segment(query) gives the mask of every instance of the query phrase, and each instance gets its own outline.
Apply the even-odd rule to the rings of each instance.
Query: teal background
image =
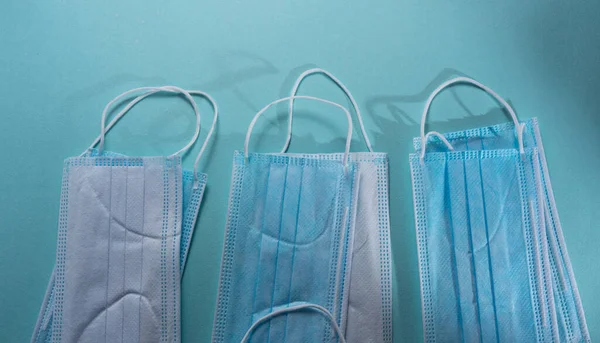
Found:
[[[415,232],[408,160],[425,98],[439,83],[455,75],[469,75],[488,85],[512,102],[521,119],[538,116],[559,211],[592,338],[600,340],[600,267],[598,251],[600,212],[600,120],[598,116],[600,80],[600,4],[596,1],[478,1],[474,0],[436,1],[180,1],[20,1],[4,1],[0,6],[0,332],[1,342],[26,342],[30,337],[54,262],[61,177],[63,158],[81,153],[99,133],[103,106],[117,94],[137,86],[170,84],[210,92],[218,102],[222,113],[215,139],[200,168],[208,174],[208,184],[183,281],[182,312],[183,342],[206,342],[210,340],[219,273],[233,150],[242,149],[245,130],[255,112],[272,100],[287,95],[296,77],[306,68],[317,66],[330,70],[350,88],[362,109],[365,123],[376,151],[390,152],[390,206],[394,272],[393,303],[394,342],[421,342],[422,329]],[[176,97],[165,96],[148,99],[131,111],[107,137],[107,149],[133,155],[155,155],[175,152],[192,136],[194,119],[188,104]],[[456,87],[437,98],[428,123],[431,129],[446,131],[477,127],[509,120],[484,93],[467,87]],[[342,114],[324,105],[315,105],[298,102],[291,152],[342,152],[346,125]],[[268,112],[255,129],[251,147],[255,151],[279,151],[285,139],[285,105],[276,110]],[[341,92],[323,78],[315,75],[305,82],[300,92],[348,104]],[[205,137],[211,118],[210,106],[201,101]],[[360,152],[366,149],[356,129],[352,149]],[[191,167],[194,155],[183,162]]]

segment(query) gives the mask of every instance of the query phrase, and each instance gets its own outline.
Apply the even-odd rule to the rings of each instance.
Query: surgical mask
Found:
[[[532,138],[524,133],[525,125],[518,122],[515,112],[507,102],[487,87],[474,80],[462,77],[445,82],[436,89],[429,98],[423,114],[419,143],[415,143],[417,152],[410,157],[415,206],[425,341],[516,341],[539,342],[562,341],[557,318],[555,293],[556,289],[552,276],[552,237],[549,237],[543,171],[541,166],[546,163],[538,146],[529,144]],[[432,101],[439,92],[455,83],[467,83],[482,89],[490,94],[507,109],[513,121],[511,130],[500,136],[496,135],[487,141],[474,142],[484,129],[476,129],[444,136],[436,132],[424,133],[425,120]],[[435,143],[428,144],[429,137],[434,137]]]
[[[343,159],[321,159],[298,155],[248,153],[248,145],[253,127],[259,117],[271,106],[292,99],[285,98],[272,102],[256,114],[248,129],[244,152],[235,152],[228,216],[217,306],[213,331],[213,342],[238,342],[250,332],[248,342],[293,341],[330,342],[334,337],[329,321],[324,321],[313,313],[300,310],[273,318],[254,329],[252,325],[286,308],[302,304],[309,304],[323,307],[327,316],[333,318],[337,326],[344,328],[345,320],[336,314],[346,312],[350,263],[349,252],[352,248],[354,228],[353,183],[356,167],[348,159],[352,128],[350,113],[342,106],[326,100],[304,96],[297,96],[301,98],[324,102],[345,110],[348,121],[348,135]]]
[[[583,309],[574,275],[564,239],[552,189],[537,119],[533,118],[524,122],[523,137],[524,147],[538,147],[539,158],[543,190],[543,202],[544,220],[546,227],[547,246],[549,258],[555,309],[557,315],[559,342],[589,342],[590,338]],[[451,143],[455,150],[510,149],[514,144],[514,123],[507,123],[482,128],[444,134],[444,138]],[[428,145],[427,151],[443,151],[447,149],[440,139],[434,139]],[[415,151],[421,151],[421,138],[415,138],[414,143]]]
[[[206,174],[201,173],[197,174],[197,181],[192,170],[183,170],[182,182],[183,192],[183,224],[181,233],[180,248],[180,273],[182,278],[184,271],[190,244],[204,192],[207,178]],[[54,274],[53,270],[45,297],[43,301],[31,342],[36,343],[46,342],[51,338],[53,327],[54,297],[55,291]],[[119,154],[106,151],[104,151],[102,156],[124,156]],[[97,149],[90,150],[90,156],[97,156]],[[195,182],[197,182],[197,187],[193,187]]]
[[[179,241],[177,261],[180,276],[182,274],[198,212],[206,182],[206,175],[197,172],[198,162],[214,130],[218,112],[215,101],[205,92],[193,91],[186,92],[176,87],[167,86],[165,87],[147,87],[130,91],[118,97],[110,103],[105,110],[105,115],[112,103],[117,101],[126,95],[145,89],[149,92],[138,97],[128,104],[113,120],[102,132],[106,133],[131,107],[146,97],[159,91],[180,92],[185,95],[187,99],[191,101],[197,116],[196,131],[192,143],[197,139],[200,128],[200,117],[195,104],[191,98],[190,94],[200,95],[208,99],[216,112],[211,129],[195,163],[194,171],[183,170],[181,175],[183,222]],[[60,341],[60,337],[56,337],[56,312],[59,306],[66,306],[57,301],[56,268],[53,272],[31,342],[45,342],[53,338]],[[145,340],[139,330],[131,330],[135,323],[123,319],[121,326],[108,325],[111,316],[113,322],[120,317],[125,318],[126,310],[131,308],[132,302],[124,297],[121,306],[117,305],[106,311],[105,320],[109,332],[103,333],[91,333],[87,339],[85,333],[81,333],[81,340],[106,338],[112,340],[122,340],[127,341],[139,339]],[[135,260],[128,262],[126,258],[130,255],[129,250],[135,250],[136,245],[134,232],[128,231],[125,235],[131,239],[120,242],[121,246],[129,242],[135,247],[127,246],[128,251],[123,251],[123,265],[119,261],[111,263],[113,269],[135,269],[134,264],[144,261]],[[115,153],[92,148],[103,139],[102,134],[82,156],[86,158],[109,158],[113,157],[120,160],[127,160],[131,158]],[[109,241],[109,246],[119,248],[119,238]],[[124,275],[120,283],[124,287],[132,283]],[[142,324],[141,318],[145,316],[141,308],[137,313],[140,318],[138,326]],[[135,193],[128,192],[127,205],[130,206],[129,196],[135,196]],[[106,294],[111,288],[111,284],[106,283],[101,286],[107,286]],[[141,237],[142,245],[147,238]],[[142,304],[141,300],[137,300],[138,304]],[[144,287],[147,292],[150,287]],[[76,291],[86,291],[80,288]],[[98,287],[100,285],[87,285]],[[151,339],[157,340],[158,336]],[[96,319],[101,318],[100,314]],[[175,304],[174,308],[179,306]]]
[[[348,111],[339,105],[322,99],[295,95],[300,84],[307,75],[318,73],[324,74],[340,86],[354,103],[353,99],[342,84],[330,74],[320,69],[312,69],[301,75],[295,85],[291,97],[272,102],[255,116],[248,130],[244,153],[235,153],[229,213],[213,337],[213,342],[264,341],[287,342],[309,341],[314,342],[382,342],[391,341],[391,295],[387,177],[387,153],[349,153],[352,122]],[[248,154],[249,141],[255,122],[267,108],[279,102],[290,101],[289,131],[291,127],[293,100],[298,98],[317,100],[344,109],[349,123],[345,152],[337,154],[285,154],[291,138],[291,130],[282,152],[277,154]],[[330,320],[326,320],[306,310],[319,305]],[[363,130],[360,112],[355,108]]]

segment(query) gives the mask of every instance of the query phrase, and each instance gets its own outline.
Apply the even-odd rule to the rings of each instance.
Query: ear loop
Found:
[[[193,107],[197,120],[195,133],[189,143],[181,149],[170,156],[180,155],[188,150],[195,142],[199,136],[200,126],[200,115],[195,102],[188,92],[178,87],[172,86],[165,86],[163,87],[142,87],[130,90],[123,93],[111,100],[105,107],[102,115],[100,136],[98,148],[99,153],[102,153],[105,138],[106,128],[106,118],[109,111],[113,104],[130,94],[141,91],[154,91],[153,94],[159,91],[163,91],[183,94]],[[132,106],[127,106],[126,110],[122,111],[124,112],[128,111]],[[95,144],[95,143],[90,146],[91,149]]]
[[[284,314],[297,311],[306,309],[308,310],[312,310],[323,315],[330,321],[333,328],[335,332],[339,338],[339,343],[346,343],[345,339],[340,328],[331,313],[325,308],[319,305],[309,303],[307,304],[301,304],[280,309],[274,311],[262,317],[251,325],[242,339],[239,343],[246,343],[251,336],[253,332],[258,326],[274,317]]]
[[[126,94],[132,93],[136,91],[146,90],[147,92],[137,97],[126,105],[124,109],[119,112],[104,129],[93,142],[80,156],[82,156],[88,151],[94,148],[97,144],[103,140],[103,133],[106,134],[125,114],[139,102],[145,98],[161,91],[180,93],[180,92],[174,89],[169,86],[162,86],[160,87],[143,87],[128,91],[125,93],[123,93],[112,100],[109,104],[111,104],[117,101],[122,98]],[[196,126],[198,126],[200,121],[197,115],[196,118]],[[100,146],[98,149],[100,153],[101,151]],[[104,111],[106,112],[106,107]]]
[[[314,68],[305,71],[298,77],[294,85],[291,93],[291,97],[296,96],[300,85],[304,79],[313,74],[322,74],[335,83],[346,95],[350,101],[357,116],[363,137],[369,151],[374,152],[364,126],[360,110],[356,101],[346,86],[330,72],[320,68]],[[288,111],[289,116],[288,123],[288,133],[287,138],[281,153],[285,153],[288,149],[291,141],[292,133],[293,111],[294,100],[293,97],[290,101]]]
[[[255,115],[248,128],[246,136],[244,148],[244,152],[245,160],[248,161],[248,151],[249,143],[253,128],[256,123],[258,119],[266,110],[275,105],[279,103],[295,99],[304,99],[316,101],[321,102],[332,105],[341,109],[345,112],[347,118],[348,124],[348,129],[347,133],[346,144],[342,162],[344,166],[344,170],[347,171],[348,163],[349,163],[348,159],[350,146],[352,135],[352,121],[350,113],[346,108],[339,104],[331,101],[315,97],[309,96],[291,96],[276,100],[270,103],[263,108]]]
[[[519,123],[518,118],[513,108],[501,97],[490,88],[473,79],[465,77],[457,77],[443,83],[435,89],[429,97],[427,101],[422,115],[421,126],[421,153],[420,158],[423,162],[426,150],[426,144],[428,141],[429,137],[433,135],[439,138],[450,150],[454,150],[453,146],[450,143],[443,135],[436,131],[431,131],[425,134],[425,126],[426,118],[434,98],[442,91],[452,85],[460,83],[464,83],[469,84],[481,89],[489,94],[497,100],[509,113],[514,123],[520,152],[522,156],[524,154],[523,131],[525,124]]]
[[[161,91],[180,93],[190,95],[196,95],[204,97],[212,106],[214,113],[213,122],[205,140],[196,158],[194,165],[194,176],[195,180],[194,184],[194,188],[198,188],[198,168],[199,162],[214,132],[218,117],[218,107],[216,101],[206,92],[196,90],[186,91],[177,87],[171,86],[164,86],[162,87],[143,87],[148,90],[148,92],[139,96],[133,100],[120,112],[113,119],[105,128],[104,133],[107,133],[132,107],[145,98],[151,95]],[[200,130],[200,115],[192,98],[191,103],[195,110],[196,116],[196,133],[194,137],[194,142],[196,141]],[[92,143],[88,150],[92,148],[102,140],[102,134]],[[191,99],[186,96],[189,101]],[[141,88],[136,89],[140,90]]]

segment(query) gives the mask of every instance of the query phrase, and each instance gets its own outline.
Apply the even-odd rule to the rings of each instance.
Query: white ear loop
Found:
[[[348,129],[346,141],[346,145],[342,162],[346,171],[348,166],[348,158],[352,134],[352,121],[350,113],[346,108],[339,104],[331,101],[315,97],[309,96],[291,96],[276,100],[270,103],[263,108],[258,112],[256,114],[251,122],[247,131],[244,148],[244,154],[246,161],[248,158],[248,151],[249,143],[253,128],[257,121],[260,116],[268,109],[274,105],[282,102],[287,101],[294,99],[304,99],[322,102],[328,104],[332,105],[341,109],[345,112],[348,122]]]
[[[218,118],[218,106],[215,100],[207,93],[200,91],[189,91],[190,94],[197,95],[201,96],[208,100],[211,105],[213,109],[214,114],[212,124],[210,129],[203,143],[194,163],[194,174],[196,181],[194,187],[197,188],[197,180],[198,168],[199,162],[215,130]]]
[[[213,108],[214,114],[213,122],[205,140],[195,160],[194,167],[195,187],[197,187],[198,175],[198,171],[197,171],[199,162],[214,132],[218,117],[218,107],[216,101],[206,92],[196,90],[186,91],[191,95],[198,95],[204,97],[210,103]],[[170,86],[166,86],[162,87],[154,87],[146,93],[139,96],[133,100],[120,112],[112,120],[105,128],[105,133],[107,133],[116,123],[128,111],[140,101],[149,96],[162,90],[167,91],[172,91],[178,92],[176,89]],[[102,139],[100,134],[88,149],[93,148]],[[197,112],[196,118],[197,120],[196,125],[198,132],[200,129],[200,121],[199,112]]]
[[[242,339],[239,343],[246,343],[250,337],[252,333],[258,326],[274,317],[284,314],[304,309],[308,309],[313,310],[325,316],[331,323],[331,325],[339,338],[339,343],[346,343],[345,339],[340,328],[331,313],[325,308],[319,305],[313,304],[301,304],[297,305],[279,309],[272,312],[262,317],[251,325]]]
[[[101,154],[103,148],[106,130],[106,117],[110,108],[111,108],[113,104],[130,94],[141,91],[148,91],[151,93],[144,96],[141,96],[140,100],[134,99],[133,104],[130,103],[119,115],[118,118],[122,117],[133,105],[145,97],[160,91],[179,93],[183,94],[193,107],[197,120],[196,130],[193,137],[188,144],[170,156],[179,155],[190,149],[197,139],[199,135],[200,127],[200,115],[196,103],[188,92],[178,87],[172,86],[164,86],[162,87],[141,87],[124,92],[109,102],[106,106],[102,114],[101,129],[99,140],[98,150]],[[95,146],[94,142],[91,147]]]
[[[336,84],[346,95],[350,101],[356,113],[363,137],[369,151],[373,152],[371,144],[364,126],[361,114],[357,103],[348,89],[342,82],[329,72],[320,68],[314,68],[305,71],[298,77],[293,87],[291,94],[292,97],[296,96],[300,85],[304,79],[313,74],[323,74]],[[294,100],[293,97],[290,101],[288,111],[289,115],[288,124],[288,134],[283,148],[281,153],[285,153],[288,149],[291,141],[292,133],[293,111]]]
[[[515,125],[520,153],[524,155],[523,132],[525,124],[519,123],[518,118],[513,108],[501,97],[490,88],[473,79],[465,77],[457,77],[443,83],[435,89],[429,97],[427,101],[422,115],[421,126],[421,160],[423,160],[426,152],[426,146],[429,136],[434,135],[438,137],[451,151],[455,149],[443,135],[435,131],[431,131],[425,134],[425,124],[427,115],[434,99],[441,91],[450,86],[459,83],[465,83],[473,85],[485,91],[497,100],[509,113]]]
[[[142,87],[147,90],[147,92],[137,97],[126,105],[125,108],[120,111],[111,121],[105,128],[104,134],[106,134],[132,107],[145,98],[151,95],[161,91],[163,89],[167,91],[168,86],[164,86],[162,87]],[[102,132],[93,142],[80,156],[86,155],[84,154],[93,148],[101,141],[102,137]],[[198,117],[197,119],[197,125],[199,122]]]

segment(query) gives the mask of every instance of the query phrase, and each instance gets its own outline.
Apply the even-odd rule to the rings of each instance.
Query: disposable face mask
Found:
[[[285,341],[330,342],[334,337],[331,327],[343,328],[346,320],[338,314],[346,312],[350,263],[349,253],[352,249],[354,226],[352,219],[355,209],[353,182],[355,178],[355,165],[348,162],[352,123],[349,112],[340,105],[314,97],[298,97],[329,103],[344,110],[349,122],[346,149],[342,159],[320,159],[297,155],[248,153],[248,143],[254,123],[271,105],[292,99],[286,98],[275,101],[257,113],[249,127],[244,152],[235,152],[224,250],[212,342],[238,342],[248,334],[248,342]],[[281,313],[256,328],[253,323],[260,322],[273,313]],[[323,307],[324,312],[304,311],[311,305]],[[282,311],[289,307],[296,309],[293,313]],[[325,317],[316,314],[325,313]]]
[[[235,154],[229,214],[213,338],[213,342],[265,341],[282,342],[383,342],[391,341],[391,295],[387,177],[387,155],[380,153],[349,153],[351,119],[346,109],[349,125],[346,151],[342,154],[285,154],[291,138],[291,130],[282,152],[278,154],[248,154],[248,145],[253,126],[260,115],[269,107],[279,102],[304,98],[325,102],[343,108],[339,105],[322,99],[295,96],[300,83],[309,74],[323,73],[340,86],[355,105],[354,100],[341,83],[330,74],[319,68],[302,73],[293,89],[292,96],[272,103],[258,113],[250,125],[246,139],[245,152]],[[355,108],[364,134],[360,112]],[[290,131],[293,105],[290,101]],[[370,150],[368,138],[364,136]]]
[[[424,112],[417,152],[410,157],[415,205],[425,341],[513,341],[534,342],[565,341],[558,322],[555,276],[556,264],[551,263],[555,238],[548,220],[546,186],[543,168],[545,161],[539,144],[529,144],[533,138],[524,133],[525,125],[518,122],[516,115],[509,105],[489,88],[471,79],[457,78],[442,84],[430,97]],[[499,136],[494,130],[488,140],[476,138],[486,129],[468,130],[466,134],[450,134],[448,139],[437,132],[424,133],[425,119],[431,102],[440,91],[455,83],[469,83],[487,91],[506,107],[513,120],[512,129]],[[427,144],[430,136],[436,137],[435,143]]]
[[[103,123],[102,133],[106,132],[132,107],[144,98],[159,91],[180,92],[191,101],[197,115],[197,124],[195,136],[186,149],[197,139],[199,132],[199,113],[189,93],[196,94],[206,97],[211,103],[215,111],[215,115],[212,127],[197,159],[193,171],[183,171],[181,177],[183,205],[183,223],[181,227],[181,234],[171,238],[179,240],[179,245],[173,247],[173,253],[179,249],[177,256],[173,255],[177,261],[175,269],[179,269],[179,276],[183,271],[188,249],[206,182],[206,175],[197,173],[197,165],[210,137],[211,137],[218,114],[216,104],[207,94],[197,91],[186,92],[178,88],[168,86],[158,88],[150,87],[129,91],[118,97],[109,104],[105,110],[105,115],[110,106],[124,96],[140,90],[149,90],[146,94],[140,96],[134,100],[105,128]],[[106,331],[101,333],[96,332],[86,333],[95,327],[93,321],[88,324],[78,340],[82,341],[107,339],[113,341],[129,341],[138,339],[142,341],[157,341],[161,335],[152,337],[140,332],[140,328],[143,324],[142,318],[154,314],[142,309],[142,295],[137,296],[138,309],[138,324],[125,319],[127,310],[135,306],[134,301],[129,301],[135,294],[125,294],[120,303],[102,310],[106,312],[104,316]],[[58,287],[55,282],[57,269],[54,270],[31,342],[44,342],[54,339],[61,342],[61,337],[56,337],[57,327],[56,314],[60,307],[65,307],[65,303],[69,304],[68,300],[61,303],[58,297]],[[110,239],[108,243],[113,250],[121,250],[122,263],[118,260],[108,266],[108,279],[102,286],[106,288],[105,295],[112,289],[121,287],[121,292],[132,292],[136,291],[123,289],[132,283],[125,273],[117,282],[110,282],[110,272],[116,269],[124,270],[128,268],[135,270],[135,264],[143,262],[143,258],[151,254],[145,253],[141,261],[134,256],[133,261],[127,261],[127,257],[136,251],[136,238],[131,229],[124,234],[126,239],[129,235],[129,240],[118,239],[119,232],[111,232],[118,236],[114,239]],[[98,150],[89,148],[82,156],[89,159],[114,158],[121,162],[132,159],[116,153],[101,151],[101,146]],[[99,288],[100,286],[89,283],[83,287],[76,288],[76,292],[89,292],[94,288]],[[137,201],[130,201],[130,197],[135,197],[136,193],[128,192],[127,197],[127,208]],[[148,292],[151,287],[146,287],[143,275],[139,282],[140,288]],[[142,246],[153,245],[153,242],[144,241],[149,238],[140,234]],[[63,336],[73,336],[73,331],[62,335],[63,341],[72,341]],[[110,325],[109,321],[118,322],[118,317],[122,318],[121,325]],[[92,145],[92,147],[104,140],[102,134]],[[95,313],[95,321],[101,320],[102,316]],[[172,308],[178,307],[178,296]],[[121,247],[128,243],[133,243],[125,248]],[[178,285],[176,285],[174,290],[178,293]],[[76,258],[86,257],[81,254]],[[151,303],[150,299],[144,299]],[[127,185],[131,181],[127,180]],[[177,336],[174,341],[178,340]]]
[[[192,170],[183,170],[182,182],[183,190],[183,224],[181,233],[180,248],[180,275],[183,276],[185,266],[191,240],[194,230],[198,213],[205,189],[207,179],[206,174],[199,174],[196,180]],[[46,342],[51,338],[53,327],[54,299],[55,290],[54,275],[53,271],[40,312],[34,332],[32,336],[32,343],[39,343]],[[124,156],[113,152],[104,151],[102,156]],[[90,150],[90,156],[97,156],[97,149]],[[194,188],[195,181],[198,187]]]
[[[557,316],[560,342],[586,342],[590,341],[587,325],[577,286],[564,239],[554,198],[537,119],[533,118],[524,122],[523,137],[524,147],[538,147],[541,176],[543,181],[544,213],[544,219],[546,226],[547,248],[549,252],[549,256],[553,295],[555,299],[555,309]],[[514,122],[482,128],[444,134],[445,138],[451,143],[455,150],[510,149],[514,144]],[[428,144],[427,151],[443,151],[448,148],[437,138]],[[416,152],[421,150],[421,138],[415,138],[414,143]]]

